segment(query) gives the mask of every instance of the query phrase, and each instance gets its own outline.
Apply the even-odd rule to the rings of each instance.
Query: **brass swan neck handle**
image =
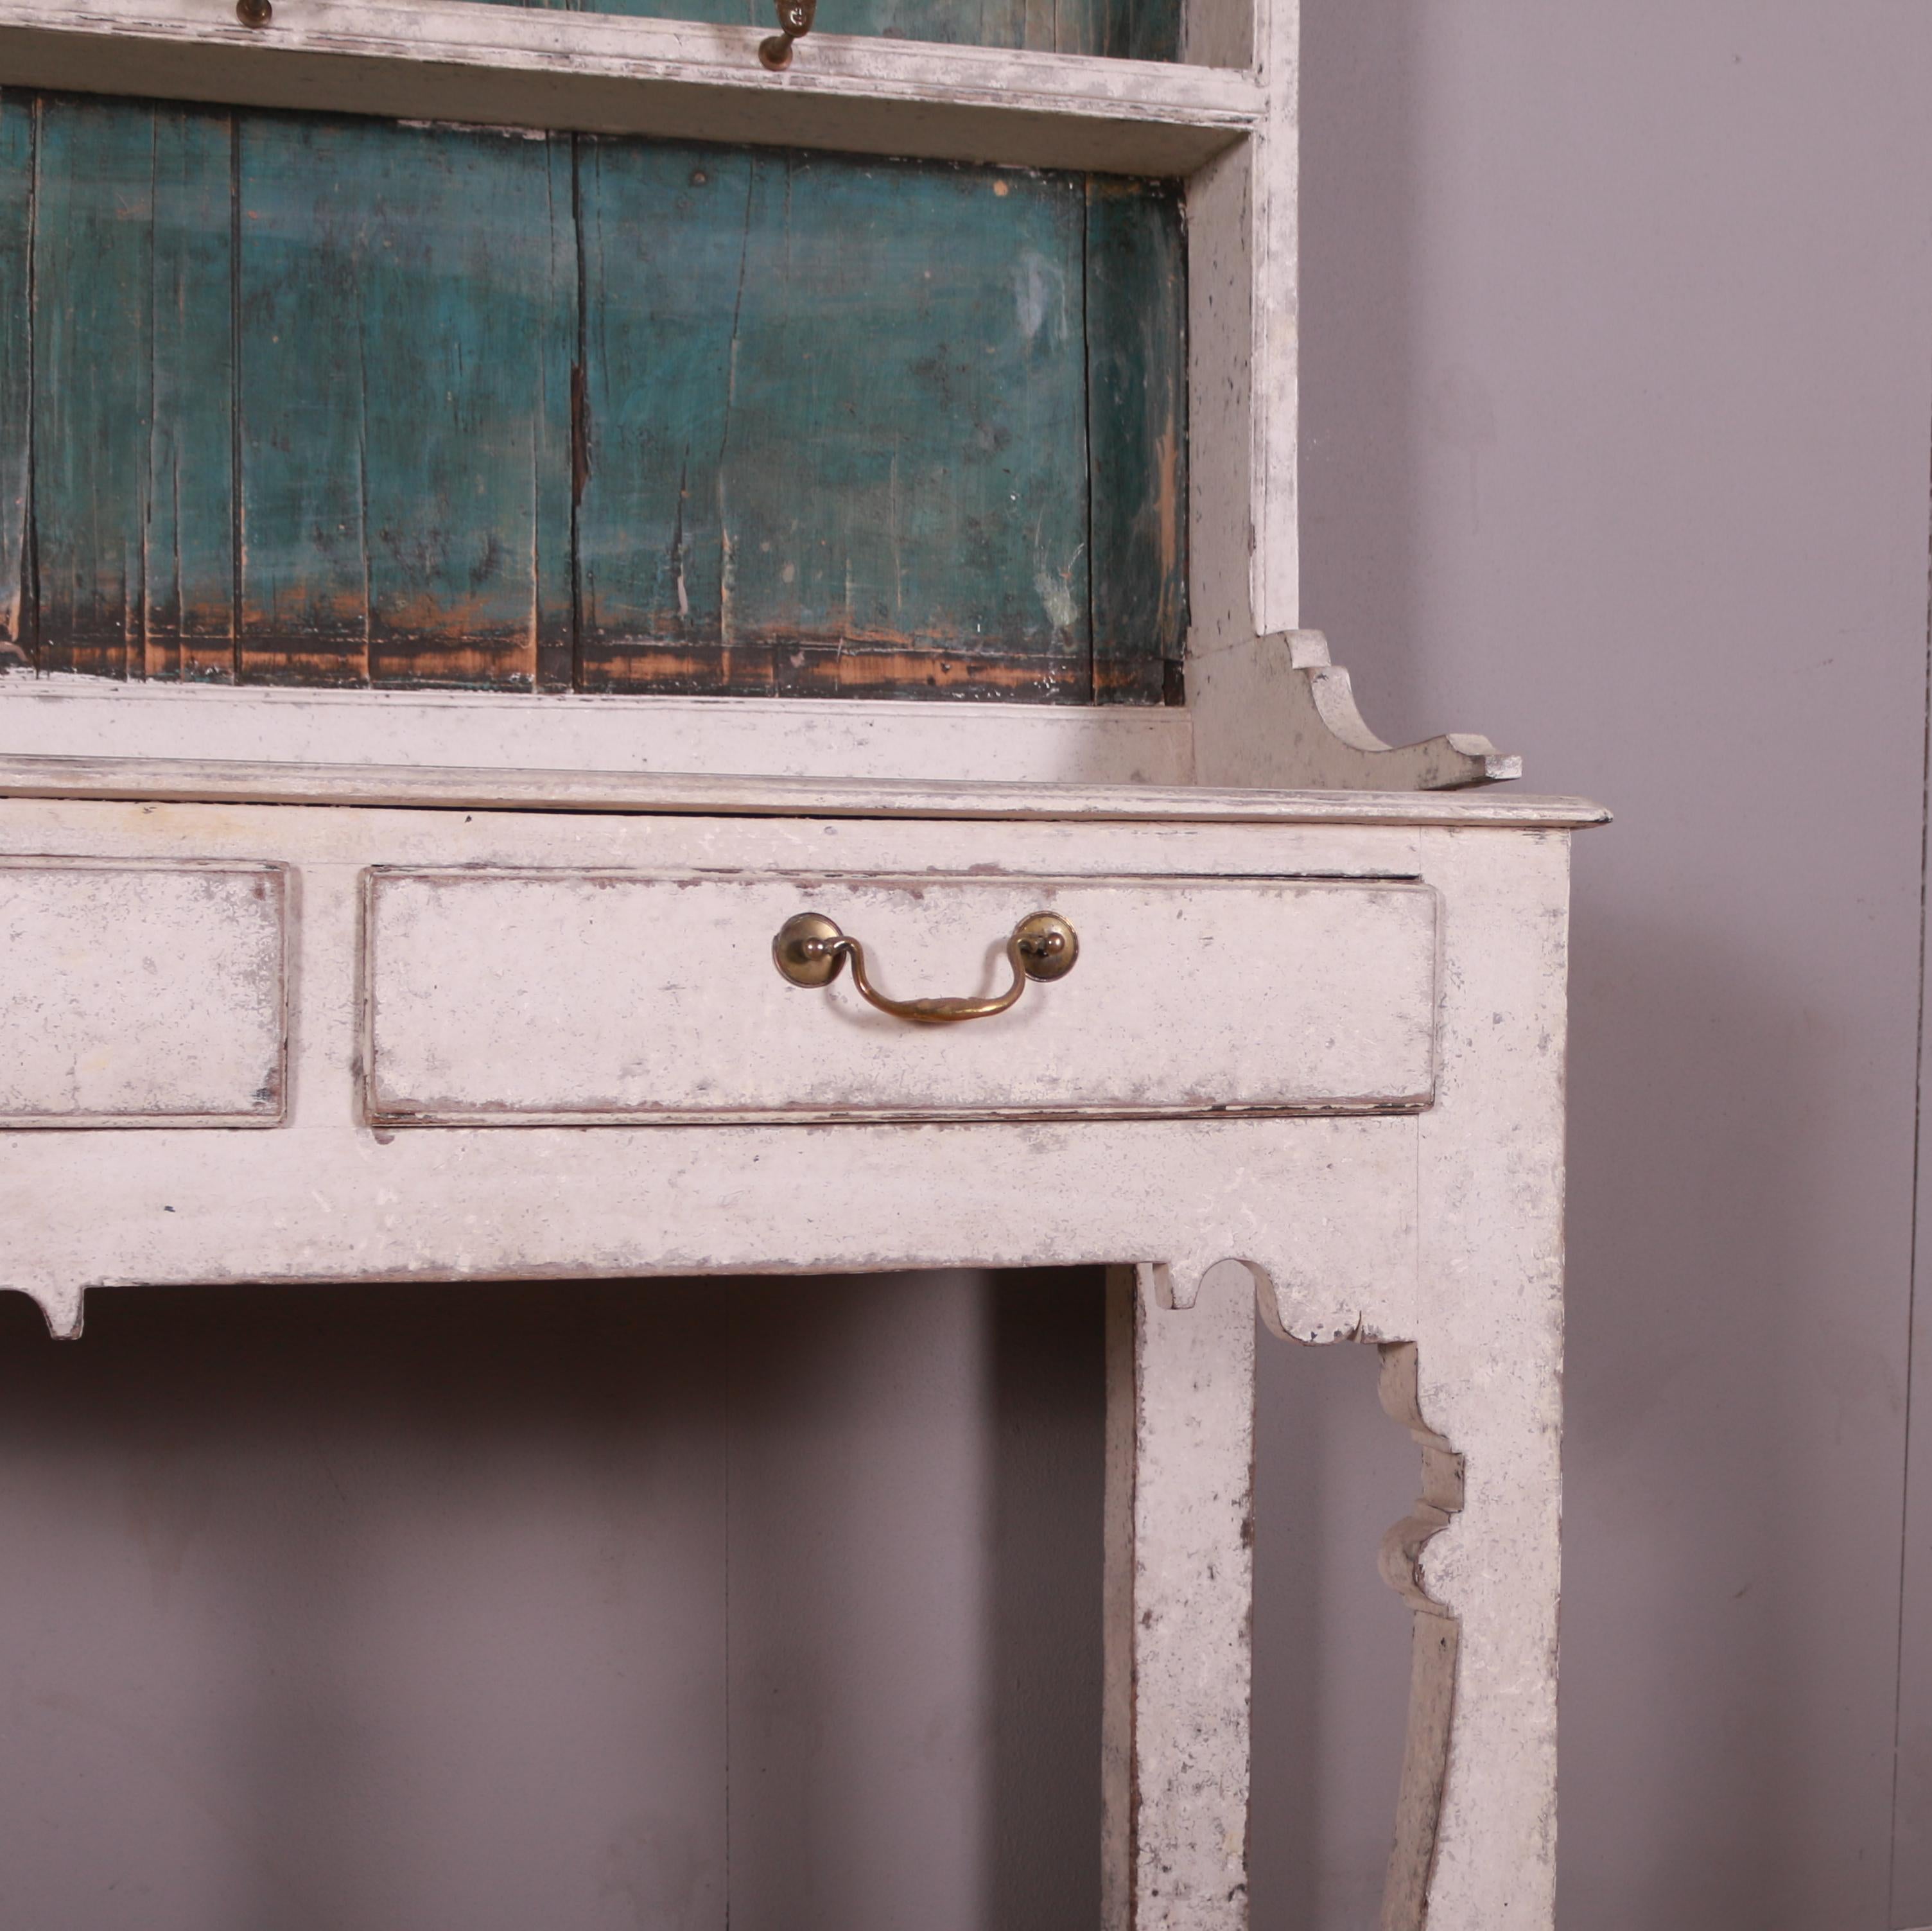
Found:
[[[1070,972],[1078,956],[1078,941],[1072,926],[1054,914],[1037,911],[1020,920],[1006,940],[1005,950],[1012,974],[1012,983],[1003,994],[980,998],[891,999],[873,986],[867,972],[863,947],[823,914],[807,911],[788,919],[773,940],[773,957],[779,972],[793,984],[810,987],[830,984],[850,959],[854,987],[870,1005],[889,1015],[917,1024],[948,1024],[998,1015],[1015,1005],[1030,980],[1052,981]]]

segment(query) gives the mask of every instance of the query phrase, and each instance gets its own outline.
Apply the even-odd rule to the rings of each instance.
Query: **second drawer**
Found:
[[[1432,1097],[1437,898],[1423,884],[1254,878],[804,878],[793,874],[373,869],[365,877],[365,1110],[376,1122],[446,1125],[1137,1116],[1416,1110]],[[1007,984],[1006,936],[1034,911],[1057,913],[1078,935],[1078,961],[1062,978],[1029,984],[1015,1005],[996,1016],[948,1025],[910,1024],[867,1006],[847,970],[819,989],[788,984],[773,962],[773,938],[795,914],[818,911],[861,944],[874,984],[892,997],[987,996]]]

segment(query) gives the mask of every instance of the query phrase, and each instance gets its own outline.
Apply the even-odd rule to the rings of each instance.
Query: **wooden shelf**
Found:
[[[1229,69],[814,33],[780,75],[762,68],[756,50],[766,30],[454,1],[404,7],[385,0],[281,0],[270,27],[247,29],[223,0],[0,0],[0,82],[20,86],[383,116],[568,129],[1163,176],[1190,175],[1254,130],[1264,116],[1267,92],[1255,75]]]

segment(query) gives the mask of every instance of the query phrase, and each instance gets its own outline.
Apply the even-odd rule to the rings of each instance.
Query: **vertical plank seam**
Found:
[[[152,525],[156,508],[159,434],[160,281],[161,272],[160,167],[161,111],[151,108],[146,306],[147,380],[146,461],[142,464],[136,508],[139,519],[138,662],[140,681],[153,680],[156,649],[153,590]],[[130,611],[124,623],[123,680],[134,680],[136,659],[136,612]],[[171,536],[178,587],[180,538],[178,500]]]
[[[743,296],[748,266],[749,247],[760,155],[753,152],[747,170],[746,202],[742,230],[740,258],[728,352],[724,416],[715,473],[719,530],[719,623],[723,682],[729,689],[733,635],[733,541],[728,506],[727,458],[732,438]],[[789,230],[792,157],[783,156],[786,182],[786,221]],[[845,627],[851,628],[851,614],[848,602]]]
[[[1899,1782],[1903,1736],[1910,1535],[1912,1526],[1915,1374],[1921,1253],[1920,1200],[1924,1149],[1926,975],[1928,863],[1932,863],[1932,486],[1928,488],[1927,629],[1923,686],[1918,987],[1915,1047],[1915,1093],[1905,1359],[1906,1372],[1897,1626],[1895,1635],[1894,1731],[1888,1827],[1887,1923],[1897,1922]]]
[[[364,644],[361,683],[373,686],[376,656],[374,629],[373,563],[370,526],[369,429],[369,381],[366,294],[361,272],[361,236],[357,234],[349,260],[352,275],[357,355],[358,543],[362,562]]]
[[[1085,702],[1094,703],[1100,698],[1100,650],[1096,600],[1097,557],[1094,546],[1094,503],[1096,491],[1094,463],[1094,369],[1090,334],[1090,314],[1093,294],[1091,240],[1095,188],[1091,175],[1082,178],[1081,282],[1082,403],[1086,555],[1088,559],[1086,678]]]
[[[570,688],[581,692],[584,686],[582,557],[580,538],[580,503],[590,473],[587,260],[581,180],[583,137],[574,130],[570,134],[571,228],[574,272],[576,308],[572,368],[569,383],[569,438],[571,483],[568,561],[570,615]]]
[[[29,662],[37,674],[43,667],[38,508],[38,260],[44,97],[37,93],[30,98],[30,155],[26,282],[26,338],[25,427],[26,441],[24,517],[22,534],[20,633]]]
[[[242,117],[238,111],[230,112],[230,455],[231,627],[230,681],[238,686],[243,680],[244,513],[243,463],[242,259],[244,236],[242,212]]]

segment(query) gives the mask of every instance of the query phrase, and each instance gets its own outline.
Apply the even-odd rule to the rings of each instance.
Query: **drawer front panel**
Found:
[[[285,872],[274,865],[0,858],[0,1127],[273,1126],[283,1117],[285,1044]]]
[[[1437,899],[1424,885],[1262,879],[806,878],[792,875],[376,869],[365,874],[364,1106],[373,1120],[436,1125],[1186,1116],[1217,1113],[1417,1110],[1432,1097]],[[1006,935],[1034,910],[1058,912],[1078,935],[1078,961],[1063,979],[1029,984],[1016,1005],[998,1016],[947,1026],[912,1025],[866,1006],[846,971],[825,988],[794,987],[776,969],[771,941],[788,917],[817,911],[863,944],[874,983],[893,997],[981,996],[1005,985]]]

